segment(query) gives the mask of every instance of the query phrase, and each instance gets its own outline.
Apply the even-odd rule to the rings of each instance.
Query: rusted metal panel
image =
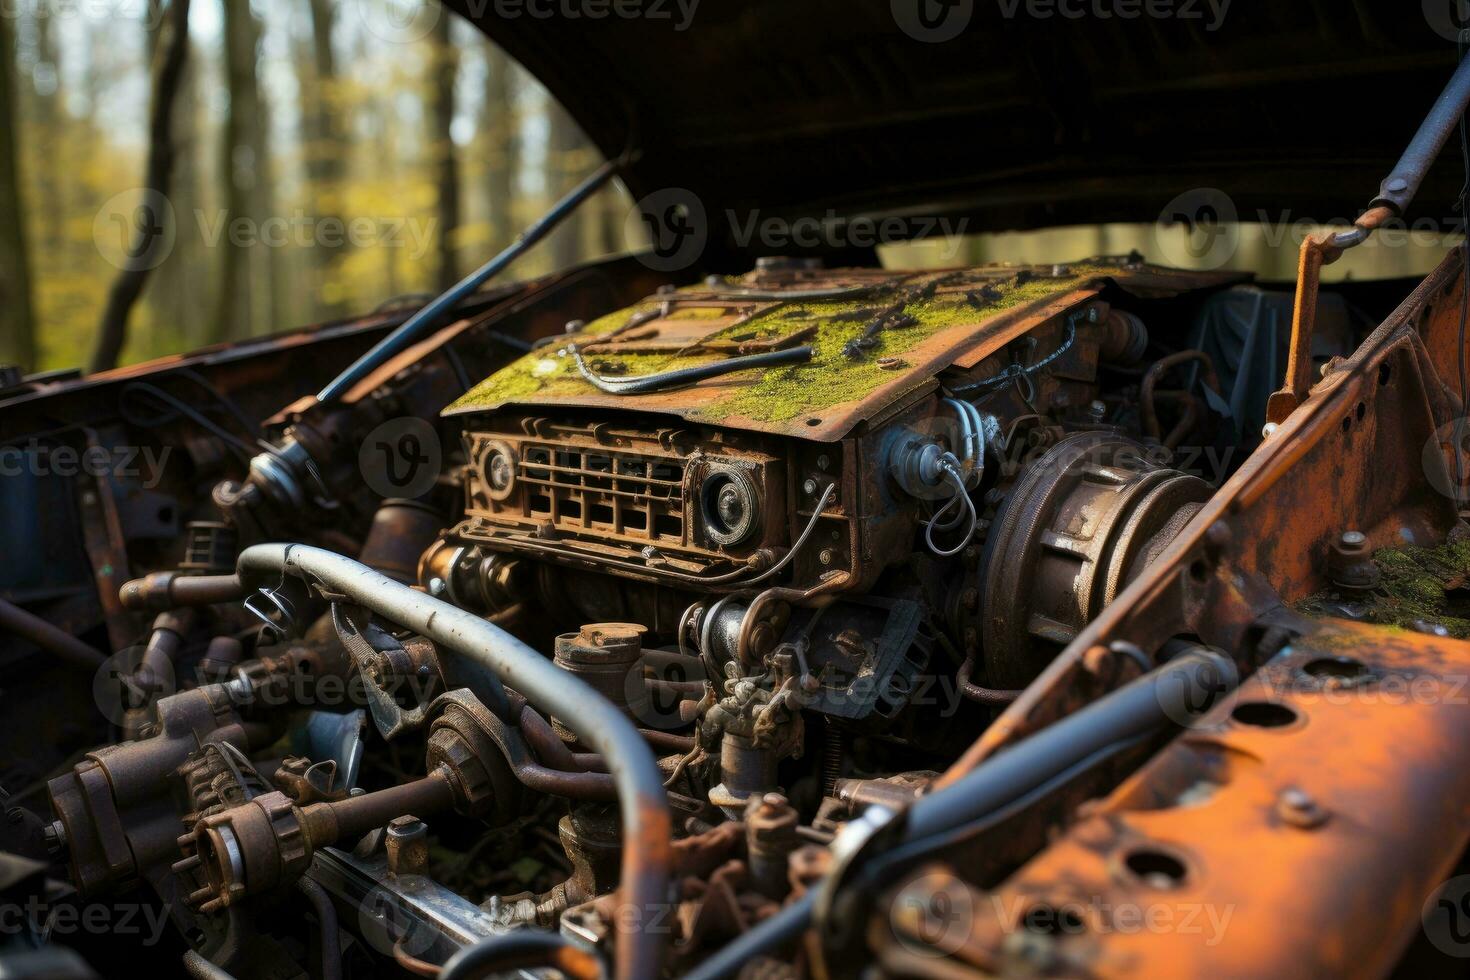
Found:
[[[991,266],[923,273],[840,272],[778,277],[759,271],[741,279],[658,293],[632,308],[600,318],[569,339],[593,366],[612,377],[637,376],[716,361],[727,356],[808,343],[815,351],[810,362],[718,377],[673,390],[623,395],[605,393],[580,376],[565,353],[546,346],[487,379],[446,410],[446,416],[486,411],[514,405],[614,408],[825,442],[837,441],[920,390],[933,387],[935,375],[952,366],[973,368],[1031,330],[1084,305],[1110,284],[1132,294],[1154,297],[1226,285],[1249,277],[1230,272],[1183,272],[1116,258],[1099,258],[1072,266]],[[879,321],[890,308],[910,323],[885,327]]]
[[[1420,925],[1421,910],[1450,873],[1470,834],[1470,773],[1463,764],[1464,746],[1470,742],[1470,647],[1468,643],[1334,621],[1298,642],[1079,820],[1059,839],[988,894],[946,879],[943,865],[923,870],[911,880],[930,890],[940,886],[974,918],[948,928],[940,949],[978,969],[1062,975],[1208,977],[1380,976],[1389,972]],[[918,942],[924,923],[898,915],[894,927]]]
[[[1107,656],[1109,645],[1121,641],[1155,651],[1172,637],[1188,633],[1232,651],[1248,646],[1247,633],[1273,608],[1303,599],[1324,586],[1330,543],[1349,520],[1374,548],[1440,541],[1457,520],[1444,454],[1423,452],[1438,430],[1452,423],[1455,406],[1442,385],[1418,330],[1422,312],[1432,305],[1442,317],[1456,286],[1463,257],[1456,251],[1346,360],[1336,362],[1307,399],[1257,450],[1187,526],[1153,566],[1104,610],[944,776],[948,782],[1011,742],[1034,731],[1129,677],[1126,658]]]

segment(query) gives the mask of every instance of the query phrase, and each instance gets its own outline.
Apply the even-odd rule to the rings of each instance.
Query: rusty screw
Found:
[[[429,856],[427,826],[412,814],[395,818],[388,824],[385,844],[389,873],[399,876],[423,874],[427,870]]]
[[[1342,533],[1332,547],[1328,563],[1329,578],[1334,587],[1347,598],[1361,598],[1372,592],[1382,581],[1382,572],[1373,561],[1366,534],[1356,530],[1349,530]]]
[[[1313,797],[1300,788],[1290,787],[1281,792],[1277,800],[1276,811],[1283,821],[1301,829],[1313,829],[1322,825],[1328,820],[1329,813],[1317,804]]]

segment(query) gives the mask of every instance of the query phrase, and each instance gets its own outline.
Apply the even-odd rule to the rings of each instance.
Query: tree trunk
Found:
[[[336,6],[333,0],[310,0],[312,65],[315,85],[301,85],[304,97],[302,143],[314,217],[320,222],[334,222],[341,219],[342,196],[345,190],[343,160],[346,151],[338,124],[338,114],[344,109],[332,39]],[[310,319],[335,319],[347,313],[345,289],[338,279],[346,243],[337,236],[326,236],[326,241],[316,241],[312,246],[316,283],[316,308]]]
[[[173,106],[189,51],[188,20],[189,0],[170,0],[166,25],[162,25],[155,61],[149,125],[149,147],[143,188],[148,192],[135,215],[132,242],[123,268],[114,281],[103,312],[89,370],[96,372],[115,367],[126,339],[129,316],[144,287],[150,271],[167,258],[158,251],[169,246],[165,214],[157,213],[156,206],[168,200],[174,157],[172,130]]]
[[[496,252],[508,246],[516,233],[515,210],[520,154],[519,123],[515,104],[518,90],[514,64],[489,40],[484,42],[486,63],[486,91],[482,105],[481,128],[485,138],[486,159],[490,167],[487,186],[491,252]]]
[[[260,120],[256,75],[257,33],[248,0],[221,0],[224,16],[223,34],[229,107],[226,114],[220,164],[225,206],[215,250],[219,267],[212,341],[221,342],[248,336],[252,322],[250,252],[230,226],[239,221],[246,233],[259,233],[252,209],[257,173],[264,162],[254,157],[260,144],[254,132]]]
[[[54,12],[35,18],[37,61],[34,74],[32,119],[43,120],[47,123],[39,134],[32,127],[27,139],[37,141],[31,146],[30,167],[37,160],[57,160],[61,158],[61,148],[66,123],[62,114],[60,58],[56,37]],[[31,169],[31,186],[39,186],[41,214],[62,215],[64,207],[61,186],[65,176],[60,173]],[[36,240],[32,243],[42,262],[60,255],[63,248],[63,221],[44,221],[36,231]]]
[[[438,260],[436,283],[440,291],[447,290],[460,279],[455,251],[455,237],[460,224],[460,203],[458,167],[452,133],[455,110],[455,85],[458,69],[458,54],[451,35],[452,17],[440,14],[428,38],[431,46],[429,109],[428,116],[430,131],[428,140],[437,194]]]
[[[3,15],[0,19],[0,361],[18,364],[26,371],[37,367],[29,261],[18,170],[17,121],[17,98],[18,80],[14,63],[15,49],[11,18]]]
[[[568,191],[578,180],[580,151],[584,146],[584,139],[572,119],[558,103],[548,97],[547,111],[549,124],[548,137],[548,184],[551,199],[555,200]],[[584,253],[582,239],[586,210],[585,206],[572,214],[551,234],[549,244],[553,272],[565,269],[582,260]]]
[[[209,260],[196,226],[205,204],[199,135],[203,128],[200,120],[199,65],[207,60],[191,37],[189,56],[173,103],[171,128],[175,153],[170,196],[179,233],[168,261],[156,269],[145,298],[151,322],[150,353],[193,348],[205,343],[210,325],[200,311],[208,310],[211,296],[207,273]],[[138,336],[138,326],[133,326],[129,334]]]

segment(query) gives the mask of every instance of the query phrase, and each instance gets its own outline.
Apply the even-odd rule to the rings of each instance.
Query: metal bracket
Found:
[[[370,715],[383,738],[388,741],[401,732],[423,726],[429,715],[429,706],[423,703],[405,711],[379,681],[383,676],[382,652],[400,647],[394,638],[371,622],[371,614],[361,608],[342,602],[332,602],[331,611],[333,624],[344,647],[352,658],[362,678]]]
[[[1284,385],[1269,398],[1266,411],[1267,424],[1280,424],[1306,399],[1313,384],[1311,352],[1322,269],[1340,259],[1344,252],[1361,244],[1385,221],[1397,213],[1392,207],[1381,205],[1372,208],[1363,214],[1349,231],[1306,237],[1300,251],[1297,287],[1293,313],[1293,325]]]

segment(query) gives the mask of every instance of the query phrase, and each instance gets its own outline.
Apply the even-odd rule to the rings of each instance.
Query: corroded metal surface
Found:
[[[1114,685],[1119,659],[1089,654],[1120,641],[1155,651],[1173,636],[1190,633],[1231,651],[1249,646],[1247,634],[1270,611],[1313,594],[1326,584],[1330,546],[1348,523],[1364,533],[1372,547],[1441,540],[1457,520],[1446,454],[1423,449],[1438,445],[1436,431],[1453,422],[1458,405],[1441,377],[1451,364],[1431,358],[1426,337],[1442,351],[1458,307],[1459,255],[1453,253],[1349,359],[1336,362],[1307,399],[1204,506],[1153,566],[1094,621],[952,769],[958,774]]]
[[[1190,273],[1116,259],[1097,259],[1071,266],[990,266],[938,272],[894,273],[848,270],[773,277],[758,271],[745,277],[660,293],[631,308],[613,312],[581,327],[568,341],[577,344],[594,370],[611,378],[642,376],[739,355],[809,344],[815,351],[811,362],[712,379],[678,390],[640,395],[614,395],[600,391],[579,374],[571,358],[549,344],[491,376],[445,410],[449,416],[519,405],[614,408],[822,441],[836,441],[903,398],[932,389],[934,376],[949,365],[972,367],[1037,326],[1096,297],[1109,282],[1137,295],[1156,296],[1228,284],[1247,278],[1235,273]]]
[[[939,890],[974,916],[939,927],[901,912],[893,923],[907,943],[943,936],[933,947],[972,967],[1009,974],[1024,969],[1048,975],[1217,977],[1382,976],[1390,971],[1420,926],[1420,912],[1451,871],[1470,834],[1470,774],[1462,763],[1470,726],[1470,644],[1333,621],[1301,639],[1100,803],[1084,808],[1078,823],[1001,885],[984,894],[957,880],[943,864],[921,870],[901,888]]]

